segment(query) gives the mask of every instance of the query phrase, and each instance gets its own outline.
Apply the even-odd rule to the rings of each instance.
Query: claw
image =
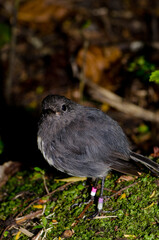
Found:
[[[100,211],[98,210],[91,215],[87,217],[84,218],[90,220],[94,218],[100,214]]]
[[[87,205],[91,202],[94,202],[94,197],[90,196],[92,197],[86,202],[75,203],[71,205],[71,209],[77,206],[81,207],[83,204],[86,205]]]

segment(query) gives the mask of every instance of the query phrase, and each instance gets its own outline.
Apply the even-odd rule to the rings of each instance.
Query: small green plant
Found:
[[[155,70],[155,65],[147,61],[144,56],[140,56],[136,58],[135,58],[133,62],[130,63],[127,69],[129,72],[133,72],[137,75],[135,76],[141,77],[145,80],[149,80],[150,73]]]
[[[41,176],[45,175],[45,171],[38,167],[35,167],[34,170],[39,174],[36,176],[43,177]]]
[[[4,233],[4,237],[7,237],[9,233],[10,232],[6,231]]]
[[[42,223],[44,227],[45,229],[46,227],[48,222],[46,217],[44,216],[42,216],[41,221],[42,219]]]
[[[157,84],[159,84],[159,70],[155,70],[157,71],[153,71],[150,76],[149,81],[149,82],[153,82]]]
[[[144,124],[140,124],[138,128],[139,129],[137,129],[140,134],[145,134],[149,132],[150,130],[148,126],[149,125]]]

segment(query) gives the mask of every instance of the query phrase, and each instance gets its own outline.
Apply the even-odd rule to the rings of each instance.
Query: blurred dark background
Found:
[[[92,0],[85,1],[81,0],[21,0],[0,1],[0,118],[0,165],[9,160],[23,163],[21,167],[48,166],[37,149],[36,138],[38,120],[40,112],[40,105],[43,98],[50,93],[63,95],[83,104],[100,108],[117,120],[124,129],[129,139],[133,149],[144,154],[152,154],[154,147],[158,146],[158,134],[159,122],[157,118],[159,103],[159,81],[149,82],[151,72],[159,69],[159,1],[153,0],[132,1],[128,0],[102,0],[98,1]],[[126,114],[124,110],[113,107],[109,101],[100,101],[100,91],[95,94],[91,90],[91,84],[85,84],[85,79],[121,97],[126,102],[134,104],[153,113],[153,119],[148,119],[145,115],[138,117],[134,112]]]

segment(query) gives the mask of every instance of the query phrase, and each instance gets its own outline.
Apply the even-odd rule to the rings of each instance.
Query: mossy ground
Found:
[[[76,220],[87,205],[78,206],[71,208],[72,204],[88,200],[90,187],[86,181],[74,182],[64,187],[62,191],[56,191],[53,195],[43,197],[46,193],[43,179],[38,172],[33,170],[32,172],[23,171],[18,173],[8,181],[8,183],[1,189],[0,196],[1,200],[0,205],[0,218],[3,223],[8,219],[15,219],[18,214],[33,201],[40,197],[41,201],[38,201],[33,204],[24,212],[20,215],[24,216],[30,213],[37,211],[37,209],[42,207],[43,213],[35,218],[27,220],[21,223],[21,225],[14,225],[14,227],[6,229],[1,239],[29,239],[29,237],[23,234],[17,235],[19,227],[23,227],[35,235],[42,229],[44,230],[41,239],[62,239],[65,230],[72,230],[72,235],[70,239],[86,240],[89,239],[105,239],[109,240],[114,239],[136,239],[155,240],[159,239],[159,208],[158,204],[159,198],[159,179],[149,174],[142,174],[141,176],[130,181],[118,181],[120,175],[114,172],[109,174],[105,182],[105,186],[104,195],[111,195],[128,186],[128,188],[120,192],[120,194],[110,198],[104,205],[104,210],[117,210],[113,212],[101,214],[105,216],[113,215],[118,217],[105,218],[103,219],[94,219],[90,220],[86,219],[79,219],[78,223]],[[66,184],[63,182],[57,182],[52,178],[48,177],[45,181],[50,192],[57,189],[61,186]],[[86,211],[85,216],[88,216],[95,211],[95,203]],[[2,226],[1,230],[4,230],[6,226]],[[99,196],[100,190],[97,191],[97,196]],[[109,189],[113,191],[113,192],[107,190]],[[99,186],[101,183],[99,180]]]

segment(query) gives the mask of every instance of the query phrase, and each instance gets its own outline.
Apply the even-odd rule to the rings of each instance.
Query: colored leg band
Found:
[[[98,206],[97,207],[99,211],[101,211],[103,207],[103,198],[99,198],[98,201]]]
[[[92,187],[91,193],[91,197],[92,195],[94,197],[96,194],[97,188]]]

